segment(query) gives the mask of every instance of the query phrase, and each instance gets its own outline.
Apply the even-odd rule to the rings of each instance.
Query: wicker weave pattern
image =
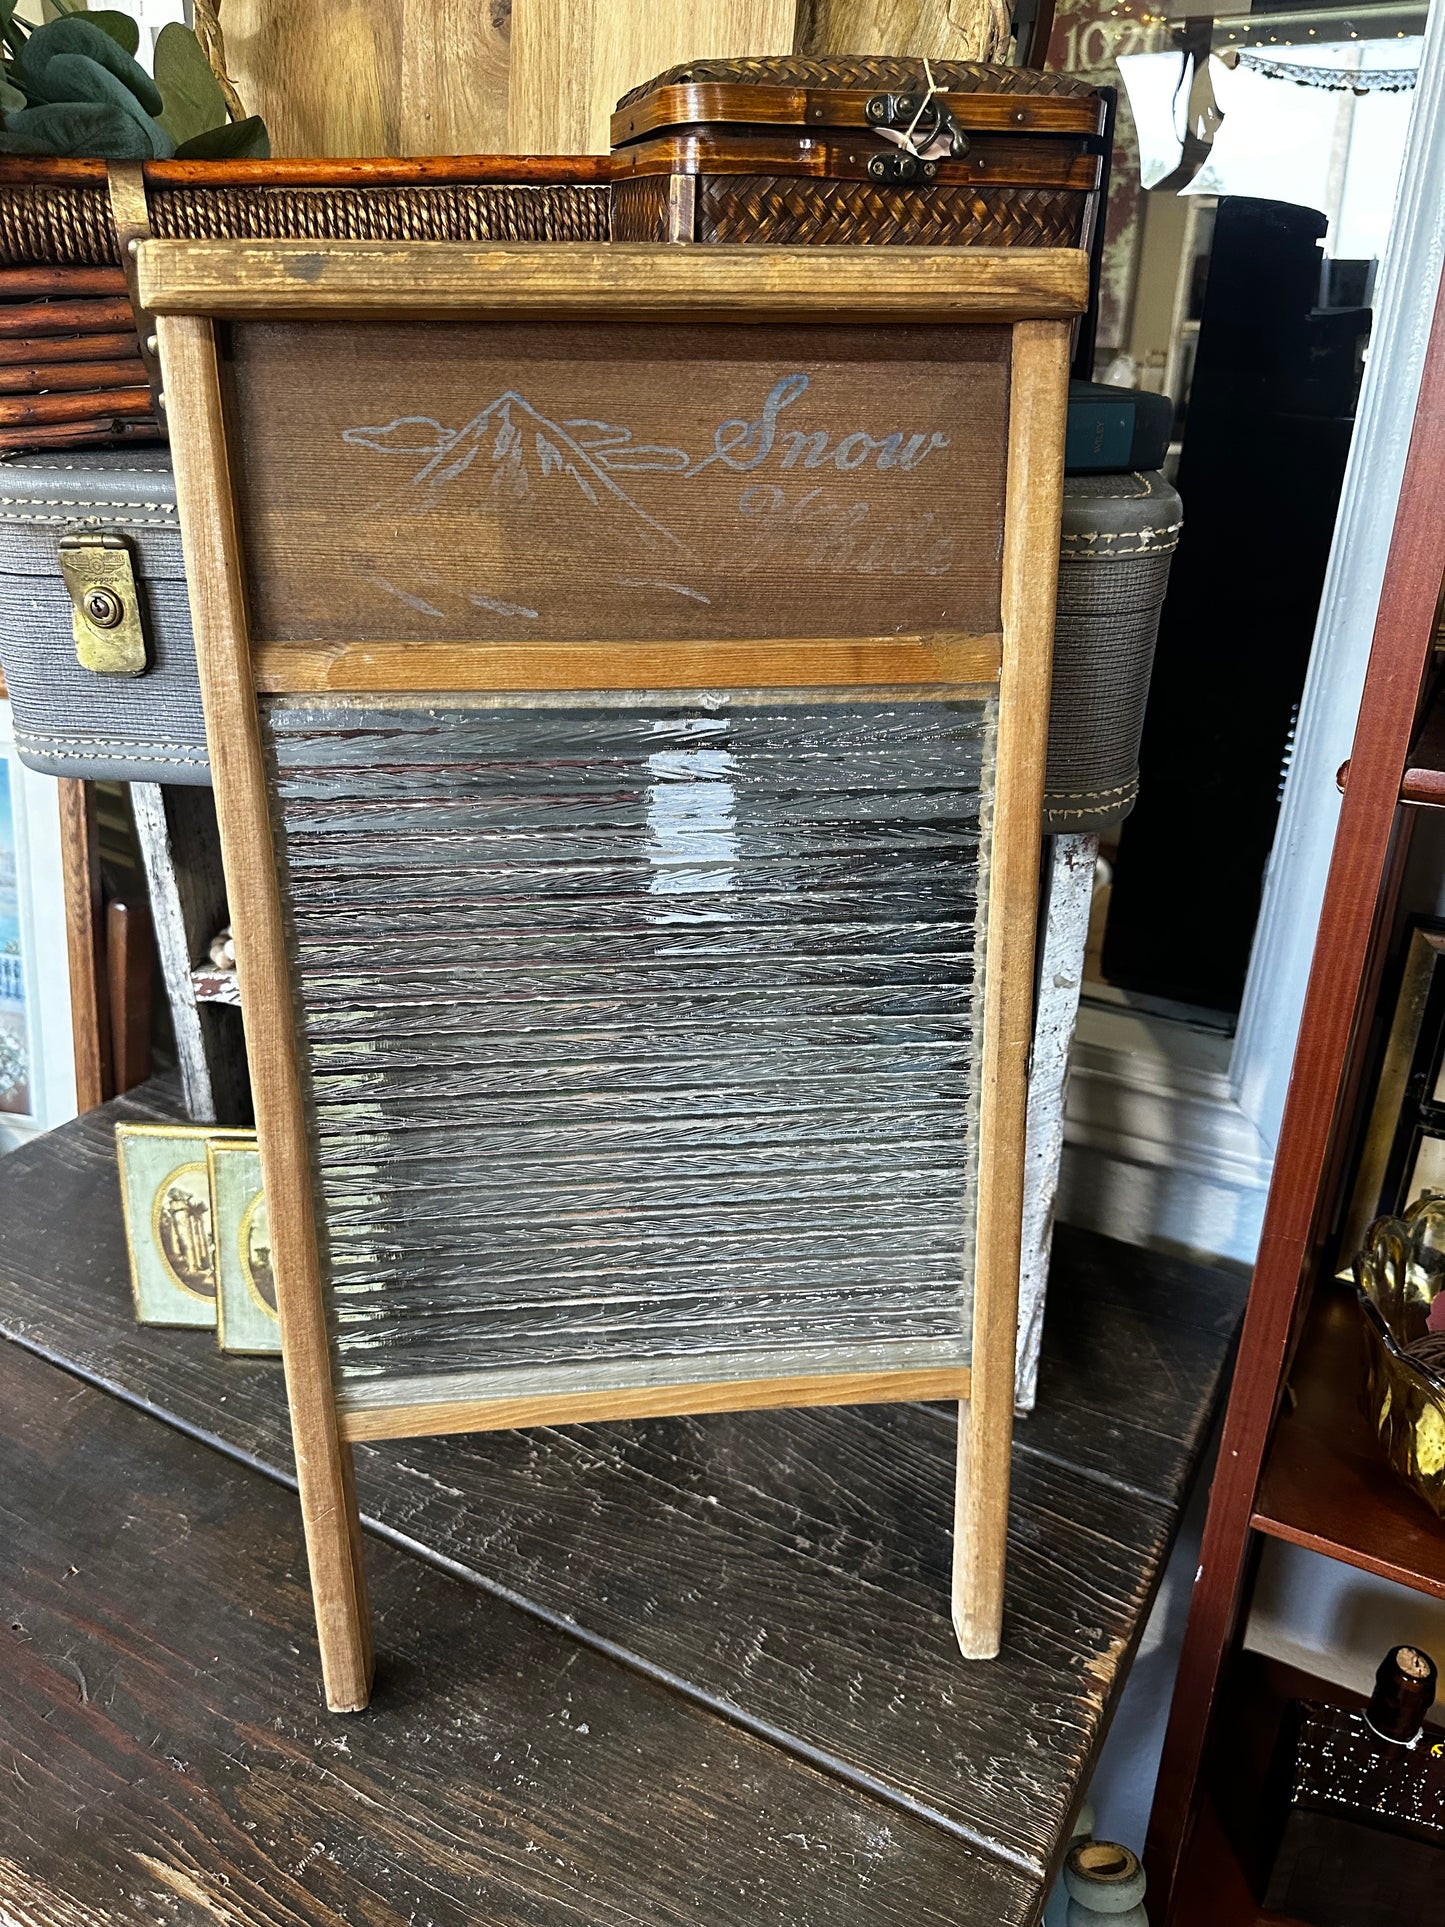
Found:
[[[926,188],[762,175],[700,177],[698,184],[696,239],[709,243],[962,245],[1036,247],[1076,246],[1080,240],[1087,198],[1082,191],[1052,188],[937,186]]]
[[[788,87],[889,90],[915,88],[921,84],[923,65],[919,58],[871,56],[813,58],[786,56],[772,58],[701,60],[671,69],[626,93],[617,104],[622,109],[664,87],[694,83],[744,83]],[[1090,84],[1051,73],[996,64],[934,60],[930,65],[935,85],[949,93],[981,92],[1085,97],[1097,91]]]
[[[612,188],[611,239],[623,242],[662,242],[668,240],[668,175],[653,175],[615,181]]]
[[[608,188],[598,185],[457,185],[430,187],[344,189],[266,188],[160,188],[149,195],[155,234],[171,239],[331,239],[446,241],[604,241],[609,233]],[[17,187],[0,194],[0,265],[31,263],[91,266],[118,264],[119,256],[105,192],[98,188]]]
[[[608,239],[608,192],[605,187],[581,185],[535,187],[491,184],[346,190],[282,188],[251,189],[159,190],[151,193],[152,221],[156,234],[167,238],[461,241],[596,241]]]
[[[103,189],[13,185],[0,192],[0,266],[35,264],[94,267],[119,265],[119,253]]]

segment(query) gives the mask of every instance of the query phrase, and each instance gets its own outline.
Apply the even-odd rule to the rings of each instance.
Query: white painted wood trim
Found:
[[[1230,1039],[1176,1022],[1087,1003],[1080,1010],[1065,1110],[1066,1155],[1060,1181],[1058,1215],[1063,1220],[1133,1242],[1250,1264],[1257,1244],[1271,1168],[1271,1149],[1237,1102],[1230,1073]]]
[[[130,797],[140,855],[146,878],[159,974],[169,1008],[187,1116],[195,1123],[216,1123],[216,1109],[205,1040],[200,1019],[169,823],[161,785],[137,781],[130,784]]]
[[[1272,1150],[1236,1098],[1230,1070],[1231,1040],[1169,1020],[1088,1004],[1080,1014],[1067,1107],[1068,1138],[1133,1163],[1164,1164],[1246,1189],[1264,1190],[1269,1182]]]

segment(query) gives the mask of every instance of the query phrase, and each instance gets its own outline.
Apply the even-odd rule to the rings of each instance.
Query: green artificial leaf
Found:
[[[6,78],[0,80],[0,111],[8,116],[26,110],[28,103],[25,95]]]
[[[113,106],[86,102],[44,104],[7,117],[0,134],[0,152],[20,154],[76,155],[116,159],[144,159],[153,157],[147,133],[133,116]]]
[[[270,159],[271,151],[268,131],[261,117],[251,116],[237,122],[229,122],[206,131],[179,145],[175,151],[174,158],[180,160]]]
[[[179,146],[227,123],[226,104],[216,77],[192,30],[173,22],[163,27],[156,41],[154,67],[155,79],[164,103],[158,119]]]
[[[149,158],[169,158],[175,144],[164,128],[147,113],[130,89],[110,71],[84,54],[57,54],[47,62],[44,71],[45,84],[55,104],[90,103],[113,106],[131,115],[143,129],[149,142]]]
[[[78,97],[68,93],[63,79],[49,80],[49,68],[57,58],[85,57],[116,79],[147,115],[158,116],[162,110],[162,96],[151,78],[114,38],[83,15],[68,15],[47,24],[32,33],[17,57],[15,79],[32,101],[57,103]]]
[[[127,55],[134,57],[137,53],[139,42],[139,26],[137,20],[130,15],[111,9],[88,11],[85,18],[114,40]]]
[[[11,53],[18,56],[31,32],[29,23],[15,16],[16,0],[0,0],[0,38]]]

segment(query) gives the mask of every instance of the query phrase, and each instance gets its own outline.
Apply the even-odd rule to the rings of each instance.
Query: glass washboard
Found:
[[[263,695],[261,721],[298,1027],[338,1397],[344,1410],[642,1386],[968,1367],[976,1183],[980,958],[997,700],[987,686],[736,685],[754,636],[793,641],[999,630],[1007,331],[833,329],[826,350],[788,330],[708,329],[704,360],[690,330],[560,324],[432,327],[422,375],[393,329],[275,324],[236,330],[231,370],[244,437],[236,477],[255,628],[276,655],[287,644],[422,646],[438,636],[556,657],[570,646],[614,660],[613,689]],[[640,637],[717,672],[693,690],[631,688],[630,646]],[[311,365],[326,408],[301,441],[264,398]],[[338,532],[336,501],[359,511]]]
[[[354,1440],[749,1407],[935,1398],[961,1401],[951,1616],[963,1653],[985,1659],[1001,1642],[1034,934],[1070,324],[1087,300],[1087,257],[1074,251],[145,242],[136,256],[137,301],[155,314],[266,1189],[300,1492],[328,1705],[365,1705],[372,1662],[351,1451]]]

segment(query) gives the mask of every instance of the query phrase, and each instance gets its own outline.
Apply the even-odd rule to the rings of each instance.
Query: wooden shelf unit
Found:
[[[1259,1903],[1248,1866],[1260,1843],[1249,1846],[1262,1808],[1261,1795],[1273,1756],[1285,1706],[1290,1700],[1311,1699],[1358,1710],[1365,1705],[1364,1697],[1262,1656],[1246,1652],[1236,1661],[1227,1692],[1223,1695],[1195,1825],[1182,1865],[1170,1927],[1303,1927],[1293,1917],[1268,1910]]]
[[[1445,290],[1437,298],[1350,761],[1341,773],[1344,791],[1271,1186],[1149,1828],[1151,1915],[1160,1927],[1257,1927],[1265,1921],[1240,1870],[1232,1886],[1206,1769],[1220,1743],[1221,1719],[1241,1667],[1240,1642],[1256,1555],[1263,1537],[1281,1538],[1437,1597],[1445,1597],[1445,1527],[1389,1471],[1360,1408],[1363,1367],[1349,1299],[1334,1282],[1330,1244],[1365,1085],[1392,919],[1419,804],[1445,803],[1445,711],[1435,704],[1435,647],[1445,561]]]
[[[1361,1401],[1364,1367],[1359,1314],[1349,1289],[1324,1280],[1316,1288],[1289,1378],[1290,1400],[1274,1431],[1251,1524],[1253,1530],[1321,1553],[1433,1597],[1445,1598],[1445,1528],[1425,1504],[1392,1472],[1372,1432]]]
[[[1436,684],[1432,699],[1424,713],[1411,748],[1401,782],[1398,801],[1403,805],[1428,808],[1445,807],[1445,678]],[[1338,772],[1337,782],[1342,793],[1348,784],[1351,763],[1348,758]],[[1437,660],[1445,646],[1437,637]]]
[[[1411,751],[1409,763],[1402,780],[1400,798],[1402,803],[1422,807],[1445,807],[1445,686],[1438,687]]]
[[[1179,1881],[1179,1897],[1171,1919],[1179,1927],[1301,1927],[1289,1917],[1264,1910],[1256,1900],[1242,1862],[1224,1826],[1212,1797],[1207,1792],[1202,1799],[1199,1815]]]

